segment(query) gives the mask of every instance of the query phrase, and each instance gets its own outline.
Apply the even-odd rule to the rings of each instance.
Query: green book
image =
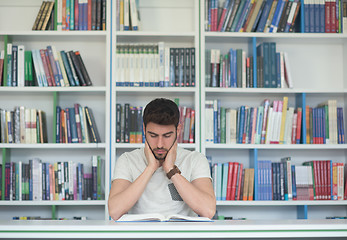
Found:
[[[221,106],[220,112],[221,110],[221,142],[219,143],[226,143],[226,108],[222,107]]]

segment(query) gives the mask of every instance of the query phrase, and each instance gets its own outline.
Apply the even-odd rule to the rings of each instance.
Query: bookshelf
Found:
[[[221,107],[226,107],[236,109],[242,105],[253,107],[260,106],[264,99],[270,99],[270,104],[274,100],[280,100],[285,96],[289,98],[288,106],[304,108],[306,104],[313,108],[318,104],[329,99],[337,99],[338,107],[343,107],[345,112],[346,98],[345,92],[346,84],[346,76],[343,65],[346,55],[346,34],[274,33],[207,32],[204,28],[204,24],[201,24],[201,111],[204,117],[205,100],[221,99]],[[205,62],[207,58],[206,50],[215,49],[220,49],[221,54],[226,54],[230,48],[236,49],[240,48],[246,51],[247,56],[256,56],[256,47],[263,42],[276,42],[276,51],[284,51],[288,53],[294,88],[227,88],[209,87],[205,85],[206,74],[210,65]],[[282,157],[290,156],[292,160],[292,165],[301,165],[304,161],[329,159],[335,162],[346,162],[346,144],[224,144],[208,143],[204,142],[205,136],[206,118],[201,117],[201,151],[212,158],[213,163],[236,162],[242,163],[244,168],[255,168],[255,180],[257,176],[257,165],[259,160],[270,160],[278,163]],[[217,209],[220,215],[251,219],[281,219],[285,216],[288,219],[306,218],[311,219],[320,219],[330,216],[340,215],[346,211],[346,201],[316,201],[268,201],[256,200],[254,201],[217,201]],[[204,23],[204,2],[200,6],[201,17],[199,22]],[[256,186],[255,194],[259,191]],[[303,135],[307,134],[305,129]]]
[[[118,29],[117,17],[113,19],[112,37],[113,39],[112,46],[115,50],[119,44],[132,44],[136,46],[155,44],[159,42],[163,42],[165,47],[176,48],[188,48],[195,47],[195,75],[196,83],[195,87],[140,87],[116,86],[119,68],[117,68],[117,58],[119,54],[112,54],[112,60],[113,64],[112,69],[112,83],[111,90],[112,94],[111,107],[112,119],[116,119],[116,104],[121,104],[123,107],[126,102],[135,107],[145,107],[148,102],[155,98],[164,97],[173,100],[179,98],[179,105],[194,108],[196,117],[200,115],[199,74],[199,70],[198,66],[199,58],[199,1],[195,0],[183,1],[184,0],[174,1],[159,1],[152,0],[148,1],[139,1],[138,10],[140,13],[141,22],[139,31],[122,31]],[[112,151],[111,156],[111,168],[112,170],[116,159],[123,153],[144,146],[144,143],[116,143],[116,122],[112,121],[111,127],[112,133],[111,147]],[[195,134],[194,143],[179,143],[180,147],[198,151],[200,147],[200,138],[198,129],[200,128],[199,121],[195,121]],[[113,6],[116,14],[117,8],[116,3]]]
[[[346,144],[217,144],[205,142],[205,100],[220,99],[223,107],[237,108],[243,104],[255,107],[261,105],[263,99],[280,100],[285,96],[289,98],[288,106],[295,107],[308,105],[313,106],[329,99],[337,99],[338,105],[346,110],[347,77],[344,69],[347,53],[347,34],[297,33],[249,33],[227,32],[208,32],[204,30],[204,1],[198,0],[159,1],[155,0],[139,1],[139,11],[141,15],[140,31],[120,31],[117,27],[117,1],[107,0],[107,31],[30,31],[42,0],[29,1],[21,0],[12,1],[6,0],[0,3],[0,45],[2,49],[8,37],[11,42],[25,45],[26,49],[44,48],[50,44],[55,45],[58,50],[80,50],[93,83],[92,87],[57,87],[51,88],[29,87],[0,87],[0,108],[11,109],[17,105],[40,108],[46,112],[48,129],[53,129],[54,106],[59,105],[69,107],[76,102],[92,108],[103,142],[95,144],[55,144],[53,140],[53,130],[48,131],[49,144],[0,144],[2,150],[1,161],[26,161],[33,157],[39,157],[45,162],[55,163],[60,155],[65,159],[90,164],[91,155],[100,155],[105,161],[105,200],[89,201],[0,201],[1,220],[6,220],[19,215],[39,215],[45,217],[62,217],[85,216],[94,220],[108,219],[107,201],[113,166],[117,158],[123,153],[143,146],[143,143],[116,143],[116,104],[128,104],[144,107],[149,101],[157,97],[178,98],[181,105],[195,108],[195,143],[178,145],[188,149],[200,151],[208,156],[212,156],[213,162],[237,161],[243,163],[245,167],[256,167],[258,160],[280,161],[281,157],[291,156],[293,165],[301,165],[304,161],[330,159],[334,162],[346,163],[347,149]],[[254,54],[257,45],[269,41],[276,42],[277,50],[288,52],[294,88],[214,88],[205,86],[206,68],[206,49],[220,48],[224,54],[230,48],[242,48],[249,54]],[[182,48],[195,47],[195,87],[141,87],[117,86],[117,45],[122,44],[153,44],[164,41],[165,46],[172,48]],[[295,219],[299,218],[320,219],[330,216],[338,216],[346,212],[347,201],[255,201],[217,201],[218,214],[236,218],[259,219]]]
[[[16,106],[41,109],[46,113],[48,143],[36,144],[20,144],[0,143],[2,153],[1,160],[3,167],[5,162],[19,162],[28,163],[29,159],[40,158],[42,162],[52,164],[65,161],[84,164],[85,172],[91,173],[92,161],[92,156],[100,156],[105,162],[105,172],[101,175],[104,180],[105,198],[101,200],[55,200],[29,201],[25,200],[17,201],[0,200],[1,219],[8,220],[15,216],[40,216],[46,218],[64,218],[71,219],[76,216],[84,216],[88,219],[101,220],[108,220],[107,207],[107,202],[109,179],[109,148],[110,102],[110,50],[110,24],[111,14],[110,1],[107,1],[107,31],[30,31],[42,2],[41,0],[26,2],[28,1],[2,1],[0,5],[1,19],[0,35],[1,49],[9,42],[15,45],[24,45],[26,50],[43,49],[50,45],[54,45],[58,51],[79,50],[93,85],[86,87],[0,87],[1,109],[11,110]],[[56,106],[61,106],[62,108],[73,107],[75,102],[83,106],[87,106],[92,110],[101,139],[101,143],[55,143],[55,128]]]

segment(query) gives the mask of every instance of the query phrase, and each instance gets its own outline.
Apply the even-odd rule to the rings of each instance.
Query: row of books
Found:
[[[21,107],[16,107],[12,110],[6,110],[0,108],[0,143],[47,143],[47,132],[46,119],[45,112],[39,109],[29,108],[23,106],[19,106]]]
[[[254,168],[243,168],[243,163],[233,162],[229,162],[225,163],[214,163],[212,166],[212,175],[216,200],[237,200],[252,201],[254,198]]]
[[[100,143],[101,139],[96,124],[93,112],[88,106],[83,107],[77,103],[72,107],[63,108],[59,106],[56,107],[56,143]]]
[[[116,17],[117,17],[116,22],[116,27],[117,31],[137,31],[141,29],[141,22],[139,8],[139,0],[116,0],[116,12],[117,10]]]
[[[123,104],[125,105],[116,104],[116,143],[145,143],[145,137],[143,127],[142,110],[144,109],[141,107],[136,107],[132,106],[128,103]],[[183,106],[179,106],[181,131],[179,133],[177,137],[177,143],[195,143],[195,110],[189,107]]]
[[[258,200],[343,200],[347,198],[345,190],[344,165],[343,163],[337,163],[330,160],[316,160],[304,162],[302,166],[291,165],[291,157],[281,158],[281,162],[273,162],[266,160],[258,161]]]
[[[34,23],[32,29],[33,30],[56,30],[60,31],[62,30],[66,31],[71,30],[106,30],[106,0],[85,0],[81,1],[69,0],[57,0],[53,1],[43,1],[40,7]]]
[[[285,0],[209,0],[205,0],[205,31],[234,32],[294,32],[298,31],[298,19],[301,2],[298,0],[293,1]]]
[[[303,143],[310,144],[341,144],[345,143],[344,132],[343,109],[336,106],[336,100],[329,100],[320,104],[315,108],[310,108],[308,105],[304,110],[300,107],[296,108],[292,107],[288,107],[288,97],[284,96],[282,100],[274,100],[271,106],[269,99],[265,99],[262,105],[258,107],[241,106],[237,109],[222,107],[219,99],[205,101],[206,142],[211,143],[220,143],[257,144],[299,144]],[[302,131],[306,127],[306,134],[304,137]],[[302,122],[304,114],[306,122]]]
[[[279,162],[272,162],[268,160],[259,160],[257,164],[257,178],[255,178],[254,168],[243,168],[243,164],[237,162],[215,163],[212,166],[212,173],[216,198],[218,200],[312,200],[347,200],[346,182],[347,182],[344,176],[345,168],[343,163],[337,163],[330,160],[317,160],[305,162],[301,165],[292,165],[291,157],[285,157]]]
[[[117,49],[116,62],[117,66],[116,79],[116,85],[121,86],[170,87],[195,87],[195,48],[172,48],[165,46],[165,42],[160,42],[153,44],[118,44]]]
[[[289,67],[288,54],[285,52],[276,52],[276,43],[263,43],[258,47],[259,51],[255,60],[253,56],[247,57],[247,53],[241,49],[230,49],[227,54],[221,54],[219,49],[206,50],[206,86],[209,87],[236,88],[287,88],[293,88],[293,82],[289,73]],[[254,69],[254,59],[256,62],[256,69]],[[254,78],[254,71],[256,71],[256,81]],[[273,46],[270,49],[269,46]]]
[[[7,47],[6,62],[2,61],[0,63],[6,64],[7,71],[0,75],[0,86],[20,86],[18,87],[31,86],[47,87],[54,86],[90,86],[92,83],[79,51],[57,51],[55,46],[49,46],[45,49],[39,49],[25,50],[25,45],[14,45],[8,42]]]
[[[95,155],[91,157],[91,166],[84,163],[78,163],[70,161],[50,163],[44,162],[38,158],[30,159],[27,164],[21,161],[17,162],[8,162],[3,165],[0,164],[0,179],[5,179],[5,185],[0,184],[0,199],[11,201],[31,200],[35,201],[46,200],[101,200],[105,199],[105,184],[104,175],[105,167],[104,160],[99,156]],[[3,172],[1,168],[5,168],[5,175],[1,176]]]
[[[340,33],[344,32],[343,29],[347,27],[347,14],[346,9],[344,10],[347,6],[347,2],[343,0],[305,0],[304,3],[304,19],[305,23],[304,27],[304,31],[308,33]]]
[[[314,108],[306,105],[305,109],[306,119],[306,144],[345,144],[344,127],[343,107],[337,107],[337,100],[329,100],[320,104]],[[305,139],[302,140],[305,142]]]

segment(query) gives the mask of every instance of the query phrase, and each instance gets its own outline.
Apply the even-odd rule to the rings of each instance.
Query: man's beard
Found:
[[[165,160],[168,153],[168,150],[164,149],[159,149],[157,148],[153,150],[151,148],[151,150],[155,158],[160,161],[161,160]],[[161,154],[159,155],[161,156],[157,156],[157,153],[156,155],[155,150],[165,150],[166,151],[165,155]]]

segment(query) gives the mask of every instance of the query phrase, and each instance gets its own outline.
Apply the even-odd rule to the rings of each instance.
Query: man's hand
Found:
[[[167,173],[173,168],[176,160],[177,154],[177,139],[176,139],[173,146],[171,148],[167,154],[165,161],[164,160],[162,167],[163,165],[163,170]]]
[[[144,150],[146,158],[148,162],[148,166],[146,167],[149,167],[154,173],[160,166],[160,162],[156,160],[156,159],[151,150],[146,140],[145,142],[145,148]]]

